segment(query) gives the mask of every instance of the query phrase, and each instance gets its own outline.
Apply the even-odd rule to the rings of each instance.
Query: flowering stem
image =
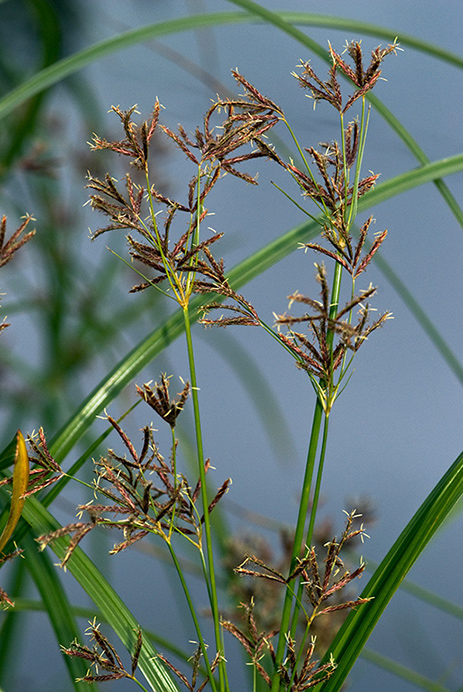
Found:
[[[369,121],[370,109],[366,107],[365,94],[362,98],[362,105],[360,129],[360,133],[359,146],[357,158],[351,205],[348,210],[347,227],[349,231],[357,215],[358,199],[358,192],[362,162],[364,153]],[[344,130],[343,132],[343,141],[344,139]]]
[[[293,546],[290,568],[290,573],[295,569],[301,551],[306,519],[310,498],[310,492],[320,431],[323,412],[323,405],[318,397],[315,406],[305,472]],[[280,677],[279,668],[283,662],[286,645],[286,635],[289,630],[294,593],[289,583],[286,588],[277,647],[275,665],[275,670],[272,681],[271,692],[278,692],[280,688]]]
[[[319,442],[322,418],[325,409],[319,396],[317,397],[313,419],[305,472],[293,545],[290,569],[290,573],[294,570],[301,552],[307,514],[310,500],[312,480],[314,471],[316,454]],[[288,583],[286,590],[282,614],[280,632],[277,646],[274,676],[272,682],[271,692],[277,692],[280,688],[280,676],[278,669],[283,662],[286,644],[286,633],[290,630],[291,612],[294,599],[295,605],[293,619],[293,628],[299,608],[297,596],[295,599],[293,590]],[[307,539],[307,545],[311,542],[321,482],[327,440],[329,413],[330,405],[325,410],[325,417],[322,447],[321,451],[315,491]],[[340,264],[336,263],[334,273],[330,307],[330,318],[334,318],[338,309],[339,297],[341,284],[342,268]],[[326,388],[327,396],[330,397],[332,383],[320,382],[320,386]],[[331,329],[327,336],[328,347],[332,349],[334,333]]]
[[[327,445],[328,434],[329,414],[325,413],[324,418],[323,433],[317,475],[313,497],[311,505],[311,510],[309,524],[306,537],[306,549],[308,550],[312,543],[313,534],[321,487],[321,484]],[[303,589],[303,585],[302,580],[300,580],[296,599],[292,617],[291,634],[293,640],[295,637]]]
[[[203,639],[200,625],[196,613],[182,570],[170,541],[167,541],[167,543],[171,557],[180,580],[189,609],[192,617],[199,643],[204,659],[212,691],[217,692],[216,684],[210,665],[207,652],[207,646]]]
[[[217,595],[217,588],[214,568],[213,551],[209,510],[209,505],[207,495],[206,477],[204,451],[203,447],[196,373],[188,304],[183,309],[190,375],[195,428],[197,453],[201,486],[201,494],[204,516],[204,527],[207,561],[207,568],[209,581],[208,590],[213,619],[216,648],[220,656],[219,666],[220,690],[229,690],[228,685],[220,629],[220,620]]]
[[[329,415],[325,415],[324,420],[322,443],[316,481],[312,503],[310,519],[306,540],[306,545],[310,546],[312,542],[315,519],[318,507],[324,463],[326,454],[326,450],[328,435]]]

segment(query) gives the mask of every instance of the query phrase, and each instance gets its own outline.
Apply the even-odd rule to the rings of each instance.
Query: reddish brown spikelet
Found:
[[[35,229],[26,233],[21,237],[33,217],[29,215],[26,216],[23,221],[6,242],[5,241],[7,216],[3,215],[0,225],[0,268],[11,260],[15,252],[31,239],[35,234]]]

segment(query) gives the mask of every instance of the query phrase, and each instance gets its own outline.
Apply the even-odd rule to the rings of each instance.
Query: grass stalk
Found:
[[[309,523],[306,536],[306,544],[307,549],[312,545],[312,541],[318,505],[320,495],[323,472],[328,436],[329,415],[324,414],[324,420],[322,438],[322,442],[315,486],[312,499]],[[292,617],[291,636],[295,637],[303,590],[302,580],[300,580],[296,598]]]
[[[229,690],[222,644],[216,580],[214,565],[213,549],[206,479],[205,460],[202,436],[197,380],[190,320],[188,305],[183,309],[191,385],[197,453],[201,486],[201,494],[204,516],[204,528],[206,547],[208,582],[208,589],[212,614],[216,647],[217,651],[220,655],[219,666],[220,690]]]
[[[183,592],[193,621],[198,640],[203,656],[211,688],[213,692],[217,692],[216,682],[213,675],[210,664],[207,650],[207,646],[202,635],[202,631],[190,593],[184,576],[183,571],[176,554],[170,541],[167,542],[171,557],[181,583]]]
[[[316,454],[319,441],[323,411],[322,402],[317,397],[313,418],[305,471],[294,538],[290,567],[290,574],[296,565],[301,552],[307,514],[310,501],[311,486],[315,465]],[[271,692],[277,692],[280,688],[280,674],[278,669],[284,658],[286,643],[286,634],[289,630],[294,596],[294,591],[289,583],[286,588],[282,612],[280,630],[276,652],[275,668],[272,680]]]

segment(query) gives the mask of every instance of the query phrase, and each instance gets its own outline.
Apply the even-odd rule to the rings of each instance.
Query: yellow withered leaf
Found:
[[[21,515],[25,500],[21,496],[27,489],[29,477],[29,460],[25,440],[20,430],[18,430],[16,438],[16,449],[13,473],[13,483],[11,503],[8,519],[0,538],[0,552],[4,548],[13,533]]]

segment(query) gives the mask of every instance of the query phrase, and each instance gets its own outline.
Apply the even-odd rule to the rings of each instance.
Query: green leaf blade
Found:
[[[371,578],[361,596],[373,600],[351,612],[330,647],[325,658],[331,654],[338,665],[331,678],[319,687],[320,692],[338,692],[346,680],[347,676],[386,607],[406,575],[451,511],[463,493],[463,451],[428,496],[402,532]]]
[[[136,634],[138,623],[123,601],[93,563],[78,546],[67,564],[67,568],[96,605],[129,652],[133,651],[136,640]],[[139,667],[154,692],[178,692],[178,688],[157,657],[157,653],[149,638],[144,637],[139,660]],[[47,534],[60,528],[58,523],[36,498],[31,497],[26,500],[23,512],[23,517],[37,534]],[[64,557],[70,539],[65,538],[59,538],[52,543],[51,547],[60,560]]]
[[[45,608],[59,645],[69,646],[80,634],[68,599],[54,567],[47,553],[38,551],[29,532],[23,540],[27,549],[27,567],[41,596]],[[98,691],[98,687],[95,683],[84,684],[75,682],[77,678],[85,676],[89,665],[81,659],[64,656],[64,660],[72,681],[73,686],[77,690],[87,689],[94,692]]]

